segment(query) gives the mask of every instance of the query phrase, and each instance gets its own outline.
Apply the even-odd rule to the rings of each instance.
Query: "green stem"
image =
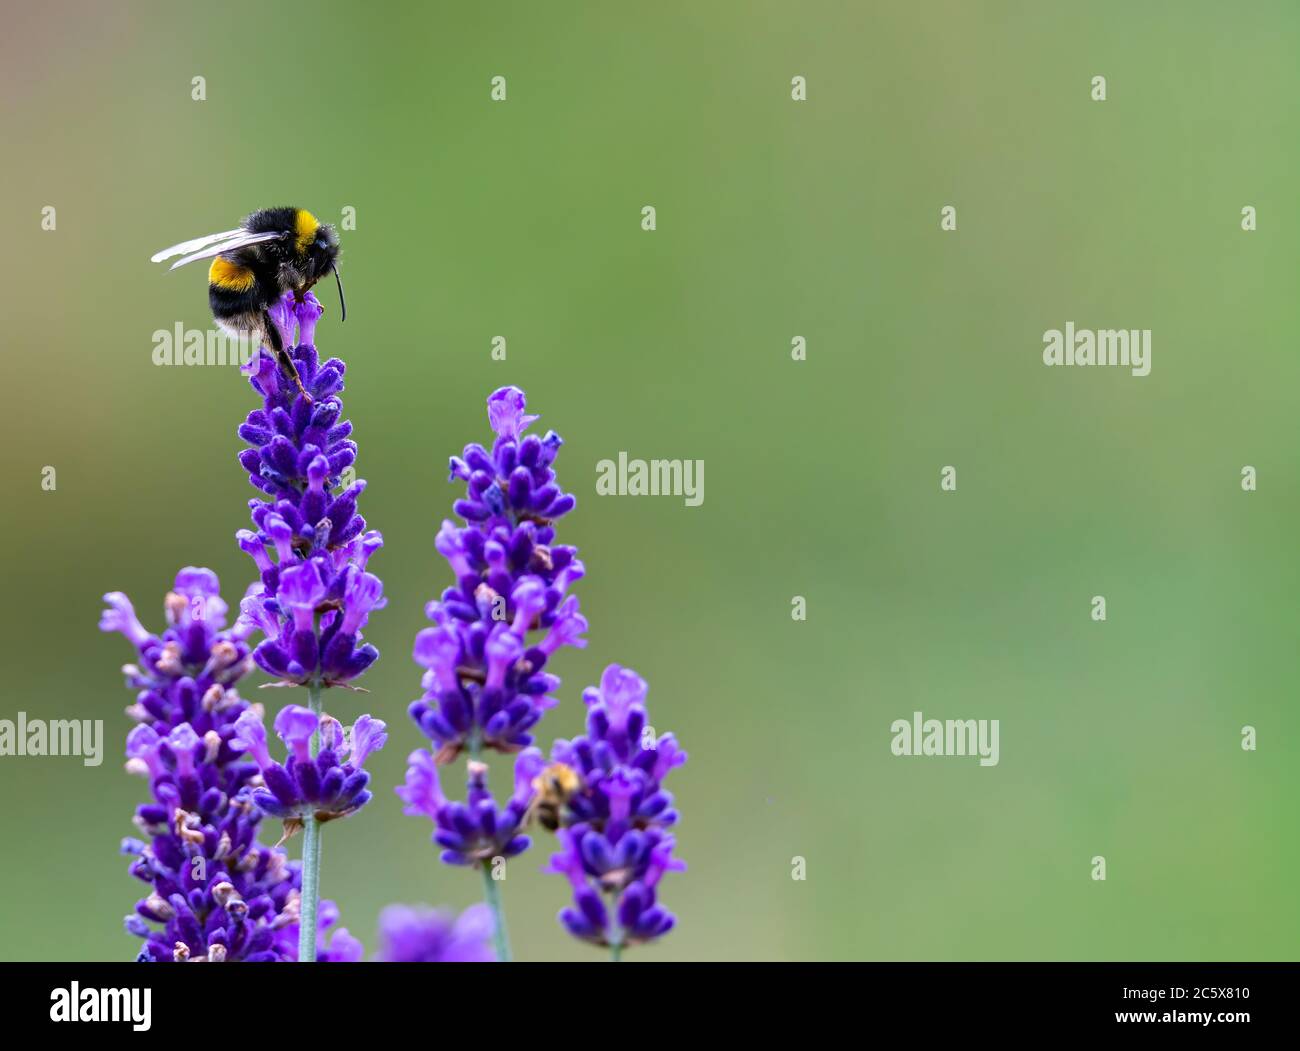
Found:
[[[486,860],[483,864],[484,892],[485,900],[493,917],[493,943],[498,962],[511,962],[512,957],[498,882],[492,875],[492,863]]]
[[[315,962],[317,954],[319,883],[321,852],[321,823],[312,815],[305,818],[300,913],[299,962]],[[313,680],[308,686],[309,709],[319,718],[322,712],[322,689],[318,681]],[[318,755],[320,738],[319,729],[313,734],[310,751],[313,756]]]
[[[621,962],[625,936],[625,932],[620,928],[613,941],[610,942],[610,962]],[[612,917],[617,917],[617,910],[618,892],[614,890],[606,890],[606,907]]]
[[[498,881],[493,878],[491,860],[485,860],[482,864],[485,901],[491,913],[493,922],[493,941],[495,953],[498,962],[511,962],[512,958],[503,906]],[[480,761],[482,741],[479,733],[476,728],[471,734],[468,744],[471,761]]]

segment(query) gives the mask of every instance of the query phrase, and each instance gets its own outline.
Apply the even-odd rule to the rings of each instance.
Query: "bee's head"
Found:
[[[336,263],[339,255],[339,244],[337,234],[332,226],[324,224],[318,228],[312,241],[306,248],[311,279],[315,280],[329,273]]]
[[[337,233],[330,224],[322,224],[309,212],[298,209],[294,218],[294,227],[291,234],[295,269],[300,271],[307,284],[313,283],[329,272],[334,266],[338,258],[339,248]]]
[[[332,270],[335,276],[340,299],[341,321],[346,319],[346,309],[341,281],[336,265],[339,253],[339,244],[337,232],[331,224],[319,224],[311,214],[300,210],[298,216],[296,245],[305,257],[307,284],[313,284]]]

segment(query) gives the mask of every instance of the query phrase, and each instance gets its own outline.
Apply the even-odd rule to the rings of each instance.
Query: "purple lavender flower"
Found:
[[[299,960],[321,959],[318,916],[321,824],[355,812],[371,798],[363,765],[366,752],[382,746],[384,725],[363,715],[346,740],[337,721],[321,714],[324,687],[349,686],[378,658],[378,651],[361,637],[371,612],[385,605],[381,580],[367,570],[369,558],[382,544],[380,533],[369,531],[356,506],[366,483],[344,479],[357,455],[350,423],[342,418],[343,363],[335,358],[320,363],[314,343],[315,327],[323,311],[314,296],[288,293],[269,311],[295,364],[302,386],[287,384],[271,354],[260,353],[246,371],[264,406],[250,413],[238,433],[251,446],[239,455],[252,485],[271,499],[249,501],[254,529],[239,531],[236,539],[257,565],[261,580],[241,605],[241,620],[265,637],[252,654],[259,667],[285,684],[306,686],[308,708],[290,705],[277,716],[276,729],[292,753],[284,766],[271,760],[260,720],[247,719],[239,726],[240,742],[257,760],[265,784],[252,796],[258,807],[285,820],[286,834],[304,828]]]
[[[296,958],[284,950],[281,933],[298,921],[300,873],[282,851],[258,843],[257,834],[262,815],[250,799],[259,771],[241,755],[235,725],[252,710],[234,686],[252,667],[244,624],[225,631],[226,605],[219,596],[217,577],[209,569],[182,569],[164,603],[168,627],[158,636],[143,628],[125,594],[106,594],[101,630],[122,632],[138,651],[138,662],[124,666],[127,684],[138,692],[127,712],[138,723],[127,737],[127,771],[149,778],[153,801],[137,808],[135,823],[148,840],[124,839],[121,850],[133,859],[130,871],[152,888],[125,920],[127,931],[145,940],[138,959],[149,961],[276,961]]]
[[[497,960],[511,958],[498,889],[493,877],[494,859],[517,856],[531,844],[524,830],[547,784],[579,786],[556,819],[562,850],[551,859],[551,870],[569,876],[576,900],[559,918],[573,935],[610,948],[616,959],[626,945],[648,942],[670,931],[675,919],[655,899],[663,873],[685,868],[673,855],[675,810],[660,781],[687,758],[670,734],[654,742],[646,726],[645,683],[633,672],[609,666],[598,689],[587,690],[588,734],[572,742],[558,741],[549,765],[533,745],[532,729],[555,700],[549,695],[560,683],[545,667],[560,646],[585,647],[586,621],[568,587],[585,573],[575,548],[554,544],[554,521],[574,508],[574,498],[560,491],[552,466],[562,442],[557,434],[524,435],[537,416],[527,414],[524,392],[505,386],[488,397],[489,423],[498,436],[490,452],[473,443],[451,461],[451,478],[466,482],[467,494],[452,505],[466,525],[444,521],[434,544],[450,565],[457,582],[425,609],[434,626],[418,634],[413,657],[425,668],[423,697],[409,707],[410,716],[437,748],[411,753],[405,785],[397,789],[408,813],[430,818],[443,863],[481,868]],[[484,749],[516,754],[513,795],[499,808],[486,786],[487,767],[478,759]],[[440,785],[439,766],[453,761],[463,749],[469,751],[467,801],[448,801]]]
[[[312,815],[321,823],[350,815],[366,804],[373,795],[366,787],[370,776],[362,767],[369,754],[382,748],[387,739],[384,723],[363,714],[346,733],[332,716],[320,717],[305,707],[290,705],[282,709],[275,720],[275,729],[290,753],[286,765],[271,760],[261,714],[251,709],[242,713],[236,721],[230,747],[249,753],[259,767],[265,787],[253,788],[251,799],[263,813],[282,819],[291,832]],[[311,739],[319,732],[320,752],[313,758],[310,749]]]
[[[262,352],[249,364],[250,384],[263,398],[263,407],[250,412],[238,435],[251,446],[239,455],[252,485],[272,499],[249,501],[254,530],[241,530],[236,538],[258,567],[262,585],[241,604],[243,618],[266,637],[253,653],[257,664],[269,674],[288,683],[334,686],[351,683],[375,661],[379,651],[360,640],[370,612],[385,605],[381,580],[366,570],[369,558],[382,544],[380,533],[368,530],[356,504],[367,483],[358,480],[342,489],[342,473],[355,462],[357,445],[350,437],[352,424],[341,418],[344,364],[336,358],[320,363],[312,339],[322,308],[312,293],[299,302],[288,292],[271,313],[290,347],[295,324],[300,338],[291,353],[309,398],[284,379],[272,357]]]
[[[382,910],[379,920],[380,951],[377,959],[382,962],[489,962],[495,958],[488,942],[492,931],[492,917],[486,905],[478,904],[469,907],[457,917],[448,911],[420,906],[392,905]]]
[[[648,726],[645,704],[647,684],[632,670],[611,664],[603,673],[600,686],[583,691],[588,710],[587,735],[554,744],[553,759],[574,769],[584,785],[569,801],[558,834],[561,850],[551,858],[549,871],[565,875],[573,886],[574,904],[561,911],[559,920],[573,936],[615,950],[656,939],[671,930],[675,917],[657,903],[657,887],[665,872],[685,870],[685,864],[673,857],[674,837],[667,831],[678,819],[671,794],[660,786],[665,776],[688,758],[670,733],[655,739]]]
[[[425,609],[435,626],[418,634],[413,657],[427,670],[421,682],[425,692],[409,709],[412,719],[437,747],[437,761],[446,764],[467,747],[473,756],[485,748],[513,754],[533,743],[530,730],[556,701],[548,695],[560,681],[545,670],[549,656],[562,645],[582,647],[587,624],[574,597],[565,592],[584,572],[574,547],[554,544],[554,522],[574,508],[575,498],[560,491],[551,466],[563,441],[552,431],[542,438],[522,434],[537,417],[525,413],[525,396],[518,388],[505,386],[488,397],[489,422],[498,435],[491,452],[474,443],[450,461],[451,479],[467,482],[466,496],[452,505],[466,523],[463,528],[445,520],[435,540],[436,549],[448,560],[457,581]]]
[[[433,842],[443,848],[440,860],[449,865],[490,864],[494,859],[514,857],[526,850],[532,840],[522,832],[534,793],[533,782],[546,763],[538,749],[529,747],[515,758],[514,793],[504,806],[499,808],[487,787],[487,766],[477,761],[468,762],[468,789],[466,802],[450,801],[442,793],[437,766],[428,750],[417,750],[411,753],[405,784],[395,790],[406,803],[405,814],[428,817],[434,824]]]
[[[364,954],[364,948],[361,942],[350,934],[347,928],[339,927],[332,930],[339,919],[339,911],[332,901],[324,900],[319,903],[316,962],[360,962]],[[277,931],[277,946],[287,959],[295,962],[299,961],[300,926],[297,921]]]

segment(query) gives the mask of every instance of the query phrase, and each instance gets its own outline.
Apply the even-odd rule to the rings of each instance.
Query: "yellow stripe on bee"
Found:
[[[297,252],[303,253],[315,238],[320,225],[317,219],[310,212],[300,209],[296,213],[295,227]]]
[[[246,291],[253,286],[255,279],[253,271],[230,261],[219,255],[213,261],[209,270],[209,283],[225,290],[240,292]]]

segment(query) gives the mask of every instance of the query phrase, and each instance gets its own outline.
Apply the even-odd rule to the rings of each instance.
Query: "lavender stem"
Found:
[[[321,850],[321,824],[314,815],[307,817],[304,829],[299,941],[299,962],[316,962],[318,926],[319,879]],[[322,711],[322,689],[318,680],[313,679],[308,685],[309,709],[319,718]],[[318,729],[311,738],[311,753],[314,757],[319,751],[320,734]]]
[[[498,962],[511,962],[512,958],[504,912],[497,880],[492,877],[492,862],[486,860],[483,864],[484,886],[484,897],[493,919],[493,943]]]
[[[493,942],[495,954],[498,962],[512,962],[512,958],[506,925],[504,910],[497,882],[492,875],[492,860],[485,860],[482,865],[484,880],[484,899],[492,915],[493,925]],[[482,739],[478,732],[474,732],[469,739],[468,748],[472,761],[478,761],[481,755]]]

